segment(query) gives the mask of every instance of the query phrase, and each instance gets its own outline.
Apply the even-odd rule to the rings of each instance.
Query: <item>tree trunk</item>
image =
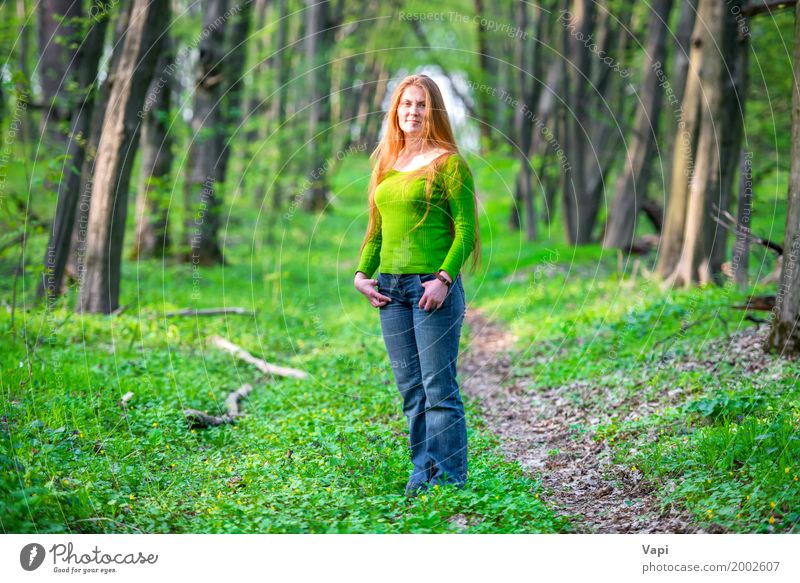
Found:
[[[132,253],[132,259],[142,258],[163,257],[169,252],[171,245],[168,224],[168,198],[165,194],[167,180],[171,170],[173,140],[169,131],[170,125],[170,106],[172,91],[172,80],[171,69],[174,57],[169,37],[163,39],[164,47],[161,52],[154,77],[148,90],[142,131],[141,144],[140,174],[136,207],[136,215],[137,223],[135,244]]]
[[[377,140],[377,136],[382,122],[381,107],[387,86],[386,69],[379,55],[371,55],[369,63],[363,74],[364,81],[356,117],[357,131],[359,144],[369,150],[373,148]],[[376,126],[378,131],[375,131]]]
[[[545,20],[540,6],[535,6],[532,16],[527,5],[521,2],[516,5],[516,27],[525,32],[525,36],[517,40],[515,47],[515,58],[516,86],[520,92],[519,103],[515,103],[513,125],[516,143],[515,147],[520,166],[516,182],[516,202],[511,217],[512,227],[519,227],[519,206],[524,207],[526,240],[534,241],[537,236],[532,160],[531,159],[535,151],[532,147],[537,108],[541,93],[541,83],[536,81],[541,78],[541,55],[536,43],[528,41],[529,23],[533,20],[536,25],[535,38],[542,40]]]
[[[491,58],[488,35],[486,14],[483,0],[474,0],[474,6],[475,14],[479,16],[477,33],[479,69],[483,74],[482,83],[492,87],[496,87],[497,77],[497,61]],[[480,132],[481,149],[487,148],[494,149],[492,128],[489,121],[493,118],[492,112],[492,104],[487,91],[477,91],[476,95],[481,119],[477,120],[479,124]]]
[[[587,39],[591,35],[595,4],[593,0],[571,0],[572,8],[563,24],[564,54],[564,89],[565,105],[570,109],[566,112],[564,146],[569,163],[565,166],[564,217],[567,240],[571,245],[589,244],[599,207],[599,200],[594,200],[587,179],[587,158],[585,154],[588,138],[587,131],[590,121],[587,105],[587,89],[590,76],[590,65],[588,48],[578,38]],[[565,7],[570,5],[570,0],[564,0]]]
[[[82,280],[85,267],[86,241],[93,175],[98,148],[103,128],[103,123],[116,73],[118,69],[124,43],[124,38],[130,22],[131,0],[121,0],[115,19],[111,58],[106,71],[106,79],[100,86],[91,117],[89,138],[84,149],[84,157],[80,179],[81,185],[78,204],[75,217],[66,269],[66,273],[77,280]]]
[[[70,250],[70,245],[81,188],[81,171],[85,158],[85,147],[89,132],[93,112],[96,90],[95,83],[109,18],[98,18],[89,29],[85,38],[79,47],[75,58],[77,71],[77,93],[82,98],[76,105],[69,138],[66,148],[65,172],[58,186],[58,200],[44,260],[44,275],[37,292],[40,297],[45,295],[49,306],[61,292],[64,273]],[[96,0],[92,7],[97,11],[102,10],[105,5],[102,0]]]
[[[227,81],[227,89],[225,93],[223,107],[223,123],[219,125],[223,147],[220,156],[218,182],[225,183],[232,146],[231,142],[234,136],[238,136],[242,117],[242,105],[244,90],[243,76],[247,54],[246,49],[246,42],[249,36],[252,16],[253,0],[240,0],[239,5],[240,9],[232,18],[232,23],[227,28],[225,63],[224,73]]]
[[[671,275],[679,261],[684,241],[684,231],[689,194],[689,185],[695,168],[694,162],[698,131],[700,123],[701,85],[699,76],[703,63],[704,47],[711,42],[703,19],[695,18],[689,55],[689,63],[679,117],[676,119],[677,125],[673,149],[669,196],[665,213],[665,220],[660,241],[659,255],[656,268],[656,274],[665,279]],[[709,15],[709,3],[705,1],[699,7]]]
[[[130,174],[139,137],[139,121],[138,114],[144,105],[145,94],[152,79],[159,51],[160,39],[168,6],[168,0],[133,0],[130,21],[126,34],[114,85],[111,89],[108,108],[105,113],[92,186],[91,203],[89,213],[85,277],[80,292],[80,307],[83,312],[96,313],[109,313],[118,308],[122,251]]]
[[[666,100],[665,108],[664,133],[670,140],[674,138],[681,139],[682,129],[678,127],[682,117],[680,106],[683,100],[689,66],[690,44],[696,16],[697,0],[681,0],[677,28],[674,35],[675,42],[674,49],[673,67],[669,72],[662,71],[662,77],[661,81],[664,85]],[[675,148],[668,145],[661,150],[662,161],[659,167],[665,170],[663,177],[664,193],[662,204],[666,209],[668,196],[672,191],[672,173]],[[672,140],[666,144],[673,144]]]
[[[634,239],[636,221],[642,199],[647,196],[651,159],[656,149],[662,97],[659,78],[653,64],[660,64],[665,58],[667,24],[672,5],[672,0],[653,0],[643,62],[643,88],[641,92],[631,137],[628,144],[628,153],[624,170],[618,178],[616,188],[617,193],[612,205],[603,243],[604,248],[618,248],[629,251]]]
[[[267,134],[260,131],[264,126],[263,119],[253,128],[253,121],[259,118],[266,108],[268,97],[267,85],[268,81],[266,74],[269,69],[270,60],[280,58],[282,44],[278,39],[276,49],[270,49],[270,41],[263,35],[255,35],[250,47],[255,63],[252,69],[252,76],[253,82],[247,87],[245,104],[242,109],[250,127],[245,134],[247,144],[256,141]],[[276,37],[280,39],[280,35],[285,35],[286,23],[283,18],[284,14],[275,14],[275,3],[270,0],[256,0],[254,6],[253,25],[256,31],[262,31],[267,21],[268,8],[271,11],[269,15],[272,21],[280,23],[276,31]],[[285,0],[278,0],[285,4]],[[265,57],[269,53],[271,58]]]
[[[800,356],[800,269],[798,269],[798,258],[800,254],[800,42],[796,41],[794,46],[793,67],[792,124],[791,136],[792,140],[787,213],[784,243],[784,255],[780,282],[773,313],[771,330],[766,343],[767,348],[776,351],[785,356]],[[800,39],[800,3],[798,3],[795,15],[795,39]]]
[[[77,63],[76,58],[77,48],[81,39],[77,39],[81,28],[78,20],[83,14],[81,2],[76,0],[40,0],[36,6],[39,17],[39,79],[44,107],[42,118],[42,132],[48,147],[52,147],[58,157],[67,151],[67,130],[64,126],[70,122],[75,104],[71,98],[70,89]]]
[[[18,96],[22,97],[25,96],[26,102],[30,100],[30,93],[31,77],[29,69],[30,31],[32,27],[29,21],[29,10],[27,9],[25,0],[16,0],[16,14],[18,23],[19,35],[17,42],[18,48],[18,58],[19,68],[22,78],[17,80],[16,84]],[[29,110],[20,118],[22,143],[26,145],[28,144],[35,131]]]
[[[330,180],[328,167],[331,162],[331,105],[330,101],[331,83],[329,60],[333,46],[336,28],[341,24],[341,3],[334,5],[331,1],[307,0],[305,50],[307,63],[311,68],[307,76],[308,121],[307,142],[308,159],[309,168],[307,169],[309,188],[306,194],[306,209],[312,211],[322,211],[327,206]]]
[[[746,105],[746,94],[749,46],[749,31],[744,28],[744,21],[739,19],[737,9],[743,9],[744,0],[726,3],[728,10],[732,15],[725,30],[724,43],[721,49],[724,56],[724,65],[722,93],[722,113],[720,118],[713,121],[719,128],[721,139],[720,145],[721,173],[720,181],[721,189],[717,209],[709,208],[710,217],[718,214],[722,210],[727,210],[730,206],[740,163],[742,135],[743,137]],[[721,267],[726,259],[726,249],[727,231],[714,222],[709,224],[706,235],[712,234],[707,244],[711,246],[711,258],[712,272],[717,283],[722,283]]]
[[[732,260],[733,278],[740,291],[746,291],[749,286],[748,272],[749,262],[749,239],[752,208],[752,188],[751,159],[752,155],[745,150],[742,150],[741,159],[739,197],[737,207],[737,222],[740,227],[737,231]]]
[[[696,282],[702,284],[711,283],[718,278],[724,252],[726,231],[715,224],[712,215],[727,208],[732,184],[730,159],[734,146],[738,155],[738,139],[741,135],[742,119],[735,101],[737,69],[742,63],[737,21],[729,2],[726,6],[714,0],[700,0],[696,27],[693,36],[693,56],[698,51],[699,68],[693,67],[686,89],[688,95],[690,85],[695,77],[701,100],[695,158],[688,185],[682,247],[674,269],[665,276],[667,283],[686,286]]]
[[[201,38],[196,72],[192,127],[192,140],[188,156],[184,193],[187,211],[185,227],[190,251],[186,258],[194,265],[210,265],[222,262],[223,257],[218,238],[221,202],[219,189],[221,172],[220,165],[224,139],[219,127],[223,122],[222,102],[226,76],[223,60],[225,56],[225,30],[224,15],[227,9],[227,0],[204,0],[203,5],[204,14],[203,29],[206,34]]]

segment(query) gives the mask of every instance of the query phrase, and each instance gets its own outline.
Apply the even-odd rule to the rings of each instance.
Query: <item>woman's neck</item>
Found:
[[[413,156],[424,153],[427,150],[425,141],[423,137],[406,137],[405,142],[403,148],[403,153],[409,156]]]

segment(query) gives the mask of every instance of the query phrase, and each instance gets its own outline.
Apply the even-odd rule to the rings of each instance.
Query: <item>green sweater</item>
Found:
[[[437,174],[433,185],[430,209],[423,223],[414,228],[426,213],[425,189],[427,180],[424,175],[409,181],[411,172],[403,172],[391,169],[375,189],[375,200],[379,213],[377,228],[364,247],[357,270],[371,278],[380,263],[381,272],[396,274],[434,273],[444,269],[454,280],[475,245],[475,202],[473,177],[465,161],[457,153],[449,156]]]

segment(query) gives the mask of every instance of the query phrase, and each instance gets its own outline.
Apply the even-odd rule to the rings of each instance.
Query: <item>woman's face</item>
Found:
[[[405,133],[413,135],[421,133],[425,116],[425,109],[427,105],[425,101],[425,92],[419,86],[409,85],[402,93],[397,111],[399,128]]]

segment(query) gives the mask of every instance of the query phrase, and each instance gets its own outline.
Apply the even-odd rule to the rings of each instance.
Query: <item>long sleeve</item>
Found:
[[[454,227],[454,240],[440,268],[448,273],[454,280],[457,276],[466,260],[474,248],[476,231],[474,183],[473,177],[466,163],[459,156],[455,156],[447,163],[443,176],[451,215]]]
[[[380,262],[380,254],[382,243],[382,219],[379,211],[377,214],[377,223],[375,231],[369,239],[363,249],[359,263],[356,271],[361,271],[370,279],[378,267]]]

